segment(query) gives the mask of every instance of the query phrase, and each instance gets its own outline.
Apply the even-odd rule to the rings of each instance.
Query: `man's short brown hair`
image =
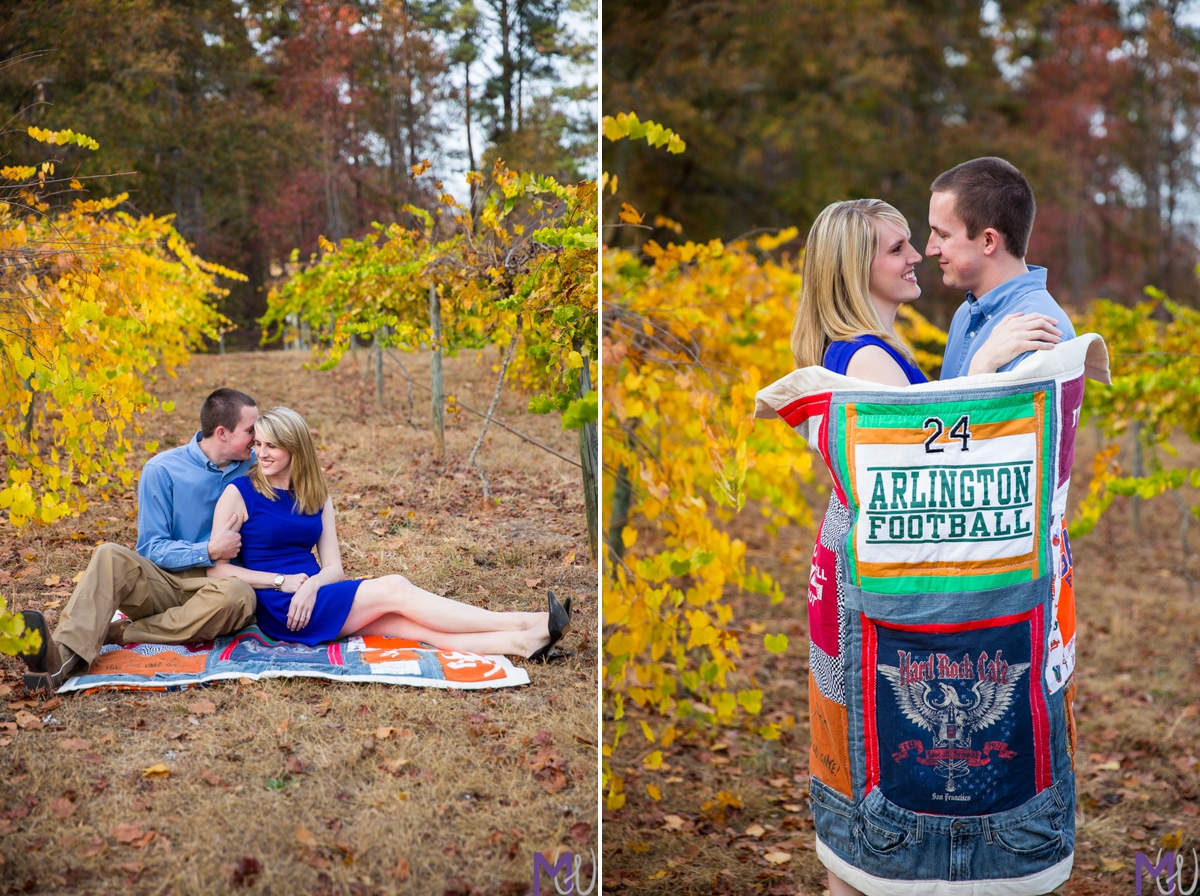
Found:
[[[931,185],[931,191],[953,194],[956,214],[966,226],[968,239],[974,239],[987,227],[995,228],[1003,237],[1006,251],[1018,259],[1024,258],[1036,213],[1034,194],[1026,178],[1010,163],[998,157],[984,157],[965,162],[938,176]]]
[[[208,438],[214,435],[217,427],[222,426],[231,432],[236,429],[244,407],[256,407],[256,401],[248,395],[235,389],[222,387],[212,392],[204,401],[200,414],[202,437]]]

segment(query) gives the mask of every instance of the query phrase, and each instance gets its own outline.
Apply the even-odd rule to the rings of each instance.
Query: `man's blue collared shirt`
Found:
[[[1029,265],[1028,273],[1010,279],[977,298],[969,291],[965,302],[956,312],[951,324],[940,379],[944,380],[967,375],[974,354],[1004,317],[1015,312],[1040,312],[1057,320],[1057,327],[1062,333],[1062,342],[1075,337],[1075,332],[1068,316],[1046,289],[1047,270],[1043,267]],[[1026,352],[999,368],[1000,372],[1011,370],[1031,352]]]
[[[232,462],[223,470],[209,460],[200,447],[201,433],[197,433],[188,443],[156,455],[147,462],[138,483],[139,514],[137,552],[163,569],[173,571],[214,565],[208,554],[208,548],[216,502],[228,484],[248,471],[253,460]]]

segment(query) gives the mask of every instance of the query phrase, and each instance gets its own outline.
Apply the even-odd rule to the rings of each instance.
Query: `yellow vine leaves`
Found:
[[[226,292],[216,284],[216,276],[245,279],[239,274],[197,258],[166,217],[133,217],[117,210],[125,195],[97,201],[76,200],[70,209],[54,212],[38,197],[43,184],[23,168],[4,172],[6,177],[31,181],[4,188],[0,209],[0,449],[4,465],[0,504],[11,524],[49,523],[84,509],[88,492],[107,498],[108,491],[130,487],[135,473],[126,462],[140,432],[133,415],[160,405],[146,388],[153,371],[170,373],[205,336],[215,336],[222,319],[212,301]],[[29,135],[44,142],[92,147],[93,140],[69,131],[50,132],[31,127]]]
[[[93,151],[99,149],[99,143],[91,137],[68,129],[56,131],[30,126],[27,130],[28,135],[35,140],[51,145],[55,144],[64,146],[73,144]]]
[[[717,242],[642,246],[650,264],[623,250],[606,250],[602,261],[605,298],[604,383],[605,494],[607,505],[625,504],[623,527],[604,581],[604,681],[615,723],[604,751],[610,755],[625,729],[621,718],[626,697],[669,719],[713,721],[728,725],[744,718],[767,737],[778,737],[778,724],[749,722],[762,711],[759,689],[730,684],[742,652],[729,598],[746,590],[777,602],[784,597],[775,581],[746,562],[746,545],[732,533],[731,520],[749,501],[773,529],[786,524],[812,525],[811,511],[796,485],[813,477],[811,458],[801,445],[753,422],[754,393],[793,368],[788,340],[800,278],[795,259],[761,259],[745,242],[728,246]],[[611,807],[621,791],[607,774]],[[778,638],[770,634],[770,646],[783,648]]]
[[[559,411],[568,429],[596,421],[596,390],[580,388],[585,363],[591,384],[596,381],[598,194],[594,181],[565,186],[546,176],[512,171],[498,161],[488,179],[473,171],[468,179],[477,189],[477,213],[459,204],[435,183],[443,204],[437,215],[413,206],[405,207],[417,226],[374,224],[374,232],[358,240],[321,241],[321,252],[302,265],[294,253],[290,278],[270,293],[264,340],[276,337],[290,315],[297,315],[321,335],[321,364],[331,367],[348,348],[351,335],[374,334],[404,351],[435,344],[430,322],[429,291],[436,288],[443,318],[440,347],[450,352],[493,345],[503,350],[517,340],[509,376],[531,393],[530,410],[537,413]],[[428,170],[425,164],[414,167],[414,177]]]
[[[747,562],[745,543],[734,534],[733,520],[749,501],[772,529],[792,523],[811,528],[812,513],[796,485],[813,479],[812,461],[804,448],[753,422],[754,395],[762,386],[792,369],[789,335],[800,283],[799,258],[772,254],[795,235],[794,231],[749,242],[644,243],[639,254],[606,246],[603,252],[605,500],[612,524],[603,595],[605,713],[615,723],[606,729],[604,782],[609,810],[624,805],[624,782],[607,764],[625,731],[626,698],[668,720],[657,734],[643,723],[643,736],[666,747],[674,737],[676,721],[753,725],[765,738],[779,737],[780,722],[760,720],[762,691],[736,672],[742,652],[730,598],[746,591],[776,602],[784,599],[777,583]],[[609,140],[645,136],[650,145],[683,148],[683,141],[662,126],[625,114],[603,120]],[[627,225],[641,222],[642,214],[624,202],[618,219]],[[770,649],[785,650],[786,638],[767,634]]]
[[[1112,385],[1089,384],[1084,396],[1083,417],[1095,425],[1104,443],[1095,458],[1088,492],[1071,523],[1071,534],[1077,538],[1091,530],[1118,494],[1148,499],[1186,487],[1200,488],[1200,468],[1168,467],[1161,456],[1178,454],[1169,439],[1180,433],[1195,441],[1200,438],[1200,311],[1172,302],[1161,290],[1146,287],[1147,300],[1127,307],[1101,298],[1092,303],[1078,330],[1101,333],[1109,349]],[[1129,439],[1134,456],[1141,455],[1143,467],[1126,476],[1116,460],[1122,442]]]
[[[41,634],[35,630],[26,630],[22,616],[8,613],[5,599],[0,595],[0,654],[7,655],[14,655],[20,652],[28,652],[37,650],[41,644]]]
[[[678,155],[686,150],[686,144],[681,137],[670,129],[652,121],[641,122],[637,115],[632,113],[620,113],[615,116],[603,116],[602,123],[604,136],[611,142],[627,138],[631,140],[643,139],[651,146],[657,148],[665,147],[667,152]]]

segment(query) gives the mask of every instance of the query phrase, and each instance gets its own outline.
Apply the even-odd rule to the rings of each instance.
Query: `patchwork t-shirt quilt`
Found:
[[[756,417],[781,418],[819,452],[833,477],[833,491],[815,548],[809,581],[811,773],[817,781],[857,807],[876,789],[898,810],[933,816],[982,817],[1019,808],[1073,773],[1073,728],[1069,723],[1075,661],[1075,605],[1069,536],[1064,517],[1085,378],[1108,382],[1106,347],[1098,335],[1088,334],[1026,358],[1014,371],[899,388],[858,381],[814,366],[792,373],[758,393]]]
[[[440,688],[471,689],[506,687],[529,684],[529,674],[504,657],[438,649],[417,641],[372,636],[347,638],[314,646],[270,639],[254,625],[208,642],[179,645],[141,644],[124,646],[106,645],[85,674],[73,676],[59,689],[59,693],[100,688],[177,689],[229,678],[311,677],[337,681],[366,682]]]

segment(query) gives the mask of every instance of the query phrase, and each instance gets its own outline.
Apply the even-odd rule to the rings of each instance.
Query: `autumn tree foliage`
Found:
[[[4,440],[5,480],[0,505],[17,528],[30,521],[49,523],[85,508],[88,489],[101,493],[128,486],[134,476],[125,459],[138,433],[133,414],[159,406],[144,386],[152,368],[180,364],[205,335],[212,336],[222,319],[212,305],[224,292],[214,283],[217,275],[235,279],[243,276],[196,257],[167,218],[134,217],[117,209],[126,197],[75,201],[67,208],[53,212],[43,194],[84,188],[78,180],[56,176],[56,164],[49,160],[37,166],[14,165],[0,170],[6,182],[0,216],[0,377],[3,381],[0,427]],[[50,132],[31,127],[28,136],[45,143],[98,148],[93,138],[67,131]]]
[[[1051,292],[1081,307],[1096,295],[1135,304],[1145,283],[1154,283],[1185,304],[1200,300],[1195,272],[1200,40],[1187,4],[1147,0],[1076,0],[1046,3],[967,2],[930,5],[924,2],[803,3],[643,3],[615,0],[604,5],[605,113],[611,116],[633,109],[687,134],[693,150],[683,157],[643,153],[626,143],[604,144],[604,169],[619,178],[625,200],[645,214],[648,229],[613,232],[611,242],[625,247],[675,238],[666,221],[679,222],[692,239],[729,239],[761,227],[809,227],[819,210],[834,200],[873,196],[894,203],[912,222],[918,247],[923,246],[930,183],[939,173],[972,157],[1001,154],[1030,177],[1040,208],[1028,259],[1048,267]],[[919,270],[931,318],[945,327],[962,297]],[[605,223],[616,223],[617,207],[612,206]]]
[[[25,54],[25,64],[0,69],[0,98],[24,126],[58,128],[84,121],[104,148],[91,159],[75,157],[81,175],[109,175],[92,186],[93,198],[129,192],[138,213],[175,216],[175,226],[200,255],[246,273],[249,280],[224,284],[232,290],[221,309],[239,325],[243,344],[253,344],[267,294],[294,247],[306,256],[317,249],[318,238],[364,237],[373,221],[399,220],[405,203],[435,210],[438,197],[408,173],[420,159],[431,159],[442,176],[489,167],[498,156],[515,169],[552,175],[565,184],[585,177],[595,150],[594,84],[586,82],[594,50],[580,46],[567,13],[579,16],[587,1],[489,2],[478,0],[282,0],[108,3],[101,0],[16,0],[0,5],[0,61]]]
[[[1045,145],[1039,165],[1039,216],[1037,249],[1040,257],[1056,259],[1062,284],[1079,301],[1103,294],[1135,304],[1147,282],[1194,303],[1199,296],[1195,267],[1200,258],[1192,197],[1200,183],[1196,149],[1200,125],[1200,34],[1194,24],[1187,24],[1180,4],[1085,2],[1058,5],[1038,16],[1021,17],[996,32],[1013,57],[1027,60],[1029,68],[1020,81],[1024,123],[1033,139]]]

